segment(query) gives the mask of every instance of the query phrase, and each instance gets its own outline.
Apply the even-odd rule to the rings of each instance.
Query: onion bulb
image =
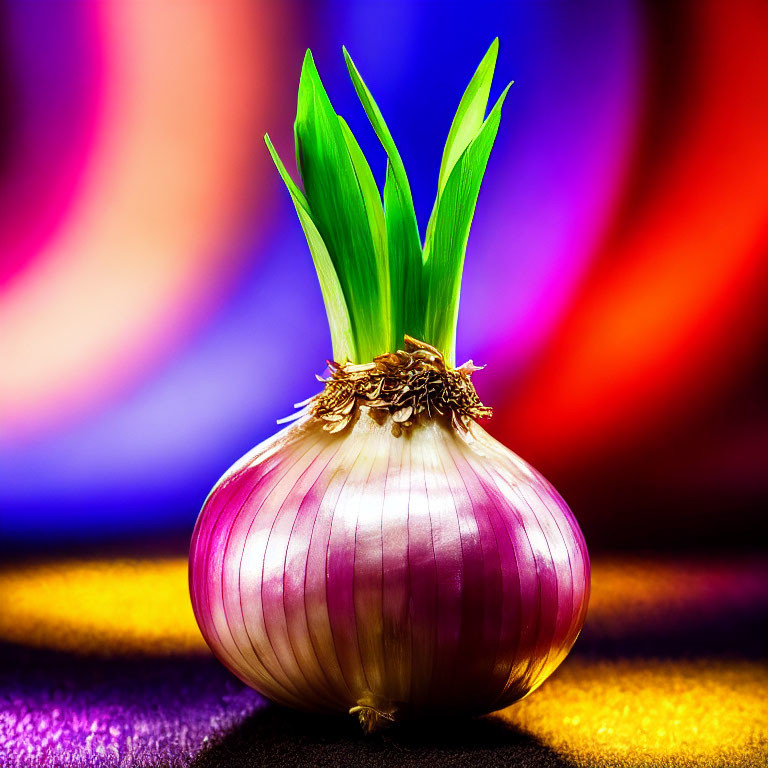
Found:
[[[455,333],[462,265],[469,227],[506,92],[484,118],[497,52],[495,40],[462,98],[446,144],[434,209],[422,248],[404,166],[378,108],[345,50],[352,81],[389,159],[382,203],[373,175],[349,128],[333,111],[308,51],[302,71],[295,131],[302,190],[290,179],[267,136],[267,143],[294,202],[317,269],[330,324],[333,353],[322,391],[300,407],[293,422],[238,461],[213,488],[197,520],[190,551],[190,597],[201,632],[217,657],[243,681],[279,704],[307,710],[356,714],[367,731],[389,722],[445,712],[475,714],[500,709],[535,690],[565,658],[583,625],[589,594],[589,558],[579,526],[561,496],[536,470],[489,435],[477,422],[491,415],[477,395],[471,379],[478,368],[470,362],[454,368]]]

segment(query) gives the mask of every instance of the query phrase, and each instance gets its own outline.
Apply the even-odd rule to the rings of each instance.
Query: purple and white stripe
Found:
[[[190,587],[193,606],[202,633],[218,658],[242,680],[275,701],[302,709],[346,712],[359,705],[396,719],[446,711],[480,713],[502,708],[538,687],[564,659],[583,625],[589,594],[589,561],[582,533],[564,501],[543,477],[474,423],[467,437],[434,420],[398,437],[363,413],[349,432],[330,436],[312,418],[303,418],[260,445],[228,471],[207,499],[194,530],[190,559]]]

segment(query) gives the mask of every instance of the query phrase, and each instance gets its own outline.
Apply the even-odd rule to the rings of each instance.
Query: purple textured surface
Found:
[[[261,697],[235,680],[213,658],[104,660],[77,657],[4,646],[0,695],[0,764],[5,768],[33,766],[187,766],[207,744],[267,705]]]

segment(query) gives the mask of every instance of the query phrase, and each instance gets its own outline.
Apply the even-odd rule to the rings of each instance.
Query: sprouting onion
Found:
[[[583,625],[589,593],[589,561],[583,537],[566,503],[540,474],[480,428],[476,420],[491,415],[472,387],[473,363],[455,367],[454,352],[461,276],[470,225],[508,87],[485,117],[498,46],[494,41],[465,91],[447,139],[439,175],[437,197],[422,246],[405,168],[384,119],[346,50],[344,54],[355,89],[388,158],[383,200],[365,157],[346,122],[334,112],[309,51],[300,76],[295,136],[302,190],[292,181],[267,135],[266,143],[292,198],[313,257],[329,321],[333,353],[322,391],[300,407],[294,422],[252,450],[225,474],[207,498],[192,537],[189,587],[195,614],[205,639],[219,659],[241,679],[275,702],[307,710],[357,713],[367,731],[387,722],[443,712],[481,713],[496,710],[532,692],[563,661]]]

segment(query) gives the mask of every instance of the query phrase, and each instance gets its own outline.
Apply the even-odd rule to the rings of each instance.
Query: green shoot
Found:
[[[344,55],[355,90],[388,158],[383,200],[368,163],[347,123],[335,113],[308,50],[300,78],[295,134],[297,164],[304,188],[303,193],[292,181],[267,135],[267,146],[294,203],[316,267],[330,326],[335,361],[368,362],[380,354],[403,348],[406,333],[439,348],[450,365],[454,364],[456,328],[462,271],[469,231],[485,169],[499,127],[500,113],[509,85],[486,118],[485,113],[498,51],[498,40],[494,40],[464,93],[449,133],[441,164],[436,201],[422,249],[410,186],[402,160],[381,112],[345,48]]]

